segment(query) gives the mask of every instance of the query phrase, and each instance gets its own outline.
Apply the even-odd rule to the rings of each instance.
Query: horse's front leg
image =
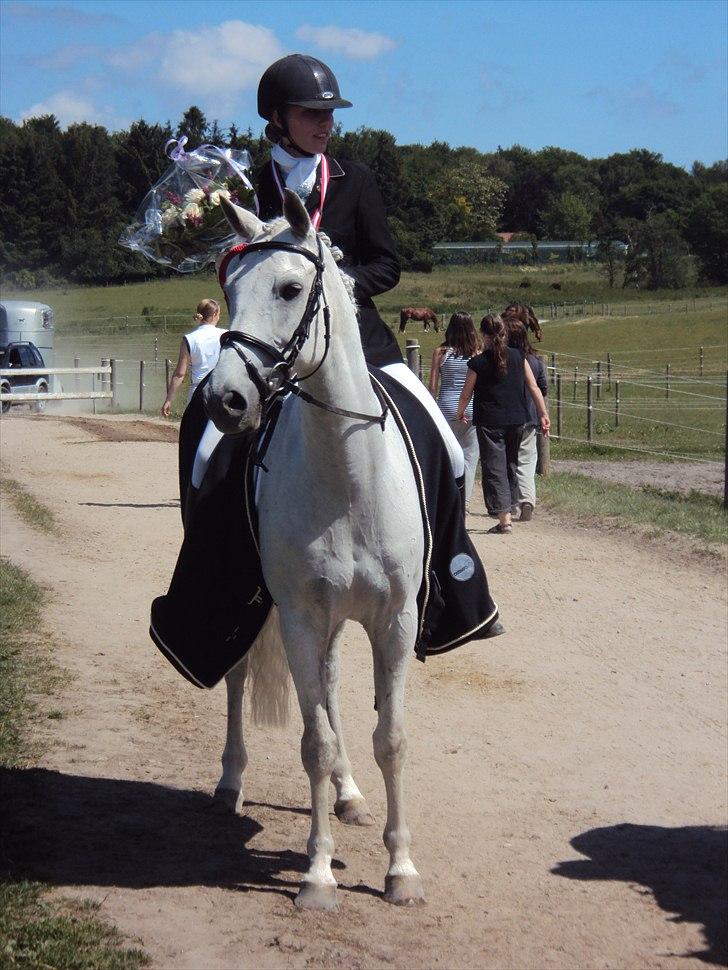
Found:
[[[247,656],[225,676],[227,691],[227,725],[226,742],[222,757],[223,772],[214,794],[215,804],[226,811],[238,812],[242,805],[242,776],[248,761],[243,735],[243,698],[245,681],[248,669],[248,661]]]
[[[372,635],[375,687],[377,703],[378,723],[373,735],[374,756],[383,774],[387,800],[387,818],[383,835],[383,841],[390,854],[390,863],[385,879],[385,901],[401,905],[415,905],[425,901],[421,879],[410,857],[410,834],[405,820],[402,776],[407,745],[404,724],[404,699],[406,675],[414,643],[417,612],[416,604],[412,604],[411,610],[394,617],[388,627]]]
[[[309,778],[311,793],[311,827],[307,847],[310,867],[303,878],[295,903],[300,908],[328,910],[337,908],[336,884],[331,867],[334,845],[329,822],[328,795],[330,779],[338,758],[338,743],[327,714],[327,690],[325,670],[325,655],[330,636],[316,631],[311,627],[310,620],[304,613],[293,613],[280,608],[281,631],[300,706],[304,726],[301,742],[302,763]]]
[[[351,765],[345,746],[342,721],[340,712],[338,687],[340,676],[340,646],[343,629],[343,623],[333,637],[326,659],[327,712],[330,724],[336,736],[338,750],[337,759],[330,779],[336,788],[335,814],[342,823],[364,826],[374,825],[374,819],[361,792],[353,779]]]

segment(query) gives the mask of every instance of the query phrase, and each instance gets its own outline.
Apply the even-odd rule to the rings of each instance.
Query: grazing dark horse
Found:
[[[520,303],[512,303],[503,311],[502,316],[507,323],[507,318],[519,320],[529,330],[534,334],[536,340],[540,341],[543,337],[543,331],[539,321],[532,308],[528,305]]]
[[[420,321],[424,323],[424,330],[429,331],[432,324],[435,332],[439,332],[440,328],[439,316],[432,309],[425,307],[407,307],[400,310],[400,319],[399,332],[404,334],[408,320]]]

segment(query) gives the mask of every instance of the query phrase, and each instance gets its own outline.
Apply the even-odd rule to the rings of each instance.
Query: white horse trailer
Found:
[[[29,300],[5,300],[0,303],[0,351],[4,350],[9,344],[19,342],[31,342],[40,350],[45,364],[49,369],[55,367],[54,339],[54,311],[49,305]],[[50,383],[49,390],[54,393],[62,390],[59,379],[56,375],[50,375]]]

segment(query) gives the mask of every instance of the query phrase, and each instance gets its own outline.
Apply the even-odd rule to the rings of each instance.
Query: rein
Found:
[[[319,370],[325,361],[329,351],[331,336],[330,310],[323,293],[324,260],[321,240],[317,237],[318,254],[288,243],[271,241],[238,245],[228,252],[220,264],[218,276],[224,290],[228,263],[234,257],[262,251],[284,251],[305,257],[315,266],[316,272],[300,322],[282,350],[252,334],[241,331],[228,330],[221,335],[220,342],[223,349],[232,347],[241,359],[251,380],[259,394],[265,424],[275,399],[288,392],[293,393],[305,402],[331,413],[378,423],[383,431],[389,408],[388,403],[383,399],[373,381],[372,386],[382,408],[380,415],[373,415],[336,407],[321,401],[301,389],[298,382],[308,379]],[[300,352],[309,336],[311,323],[322,308],[324,319],[324,352],[321,359],[311,372],[301,377],[291,373]],[[262,351],[275,361],[273,366],[264,377],[245,352],[244,347],[251,347]]]

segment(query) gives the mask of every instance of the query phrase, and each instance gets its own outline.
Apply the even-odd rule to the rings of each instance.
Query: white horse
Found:
[[[337,786],[336,813],[346,823],[373,824],[366,803],[354,782],[343,741],[337,696],[339,657],[337,643],[346,619],[360,622],[372,642],[377,723],[373,736],[374,755],[385,779],[387,815],[383,838],[390,857],[383,896],[390,902],[407,905],[425,901],[421,879],[410,857],[410,836],[404,816],[402,773],[405,753],[404,696],[406,675],[418,631],[417,595],[423,576],[423,527],[414,476],[403,440],[391,416],[383,418],[383,405],[370,380],[363,355],[353,300],[328,246],[322,243],[297,195],[286,190],[283,218],[267,225],[248,212],[226,202],[224,210],[234,230],[251,243],[229,259],[225,284],[232,326],[205,391],[205,407],[218,429],[229,434],[258,427],[269,392],[294,374],[309,398],[288,395],[259,476],[257,499],[260,553],[265,579],[276,606],[281,637],[298,696],[304,726],[300,754],[311,784],[311,829],[308,844],[309,865],[296,898],[297,906],[327,910],[336,906],[336,884],[331,867],[334,845],[329,823],[328,788],[330,780]],[[228,675],[228,732],[217,796],[238,802],[245,763],[241,714],[246,661]],[[263,635],[272,633],[275,609]]]

